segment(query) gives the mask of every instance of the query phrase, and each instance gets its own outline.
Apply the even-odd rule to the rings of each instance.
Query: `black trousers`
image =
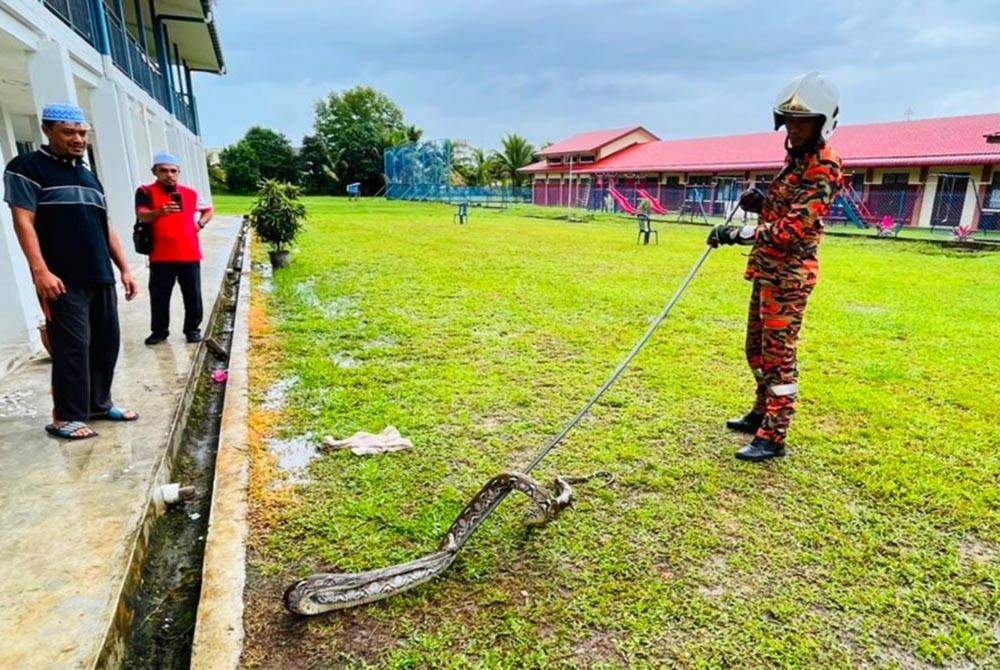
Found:
[[[52,374],[51,378],[55,419],[61,421],[86,421],[89,415],[107,412],[112,407],[111,390],[114,370],[119,352],[120,338],[116,290],[114,284],[94,287],[67,287],[67,292],[54,302],[49,303],[49,318],[47,323],[52,359]]]
[[[203,316],[203,308],[201,292],[200,262],[150,262],[149,287],[151,310],[151,335],[166,337],[169,333],[170,301],[175,282],[179,284],[183,300],[185,313],[183,332],[186,334],[199,331]]]

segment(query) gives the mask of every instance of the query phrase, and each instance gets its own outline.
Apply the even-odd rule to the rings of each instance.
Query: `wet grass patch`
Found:
[[[523,529],[524,501],[511,498],[484,524],[443,577],[396,598],[354,611],[300,621],[280,609],[280,593],[290,582],[324,567],[355,571],[386,566],[431,552],[467,500],[494,473],[523,466],[590,397],[658,313],[704,248],[705,231],[693,226],[660,226],[660,245],[636,245],[632,222],[596,220],[584,224],[476,210],[467,226],[453,225],[447,205],[316,199],[292,264],[254,291],[251,375],[251,442],[255,459],[245,667],[509,667],[987,667],[999,663],[1000,451],[1000,361],[995,344],[997,254],[923,253],[922,245],[838,237],[823,241],[821,283],[811,299],[800,346],[802,396],[786,459],[760,467],[737,462],[731,455],[745,441],[720,427],[725,418],[746,411],[752,389],[741,348],[748,290],[739,248],[714,253],[664,326],[593,414],[535,471],[539,479],[605,470],[615,474],[611,485],[579,485],[574,505],[543,530]],[[415,449],[373,457],[323,452],[309,465],[309,484],[269,488],[277,470],[264,441],[379,431],[395,424]],[[265,406],[268,388],[296,378],[280,408]]]

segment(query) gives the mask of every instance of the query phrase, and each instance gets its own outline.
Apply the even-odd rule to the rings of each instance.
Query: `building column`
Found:
[[[0,205],[0,275],[0,314],[5,315],[0,321],[0,376],[6,365],[29,355],[41,345],[37,327],[42,321],[42,314],[37,299],[28,265],[16,236],[10,210],[5,203]],[[8,110],[0,102],[0,164],[5,165],[16,155],[16,146],[11,117]]]
[[[134,120],[130,98],[123,88],[118,88],[118,104],[125,140],[125,147],[129,160],[131,179],[138,184],[144,183],[149,166],[143,165],[139,157]]]
[[[129,239],[135,218],[133,195],[137,186],[133,181],[133,173],[128,149],[129,139],[119,106],[120,97],[117,84],[106,77],[90,95],[90,104],[94,118],[92,122],[96,130],[95,150],[99,157],[99,165],[103,168],[99,176],[104,187],[108,210],[109,221],[123,241]],[[122,242],[127,255],[131,255],[131,246]]]
[[[924,185],[922,200],[919,213],[915,217],[917,226],[928,228],[931,226],[931,218],[938,185],[938,179],[937,175],[932,174],[928,176]]]
[[[34,106],[39,117],[44,105],[55,102],[67,102],[73,104],[79,104],[73,77],[70,67],[70,61],[67,49],[52,39],[39,40],[38,49],[30,55],[28,61],[28,71]],[[43,144],[44,139],[39,128],[39,136]]]

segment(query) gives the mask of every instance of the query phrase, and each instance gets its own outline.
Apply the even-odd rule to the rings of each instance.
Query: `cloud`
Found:
[[[221,78],[199,76],[195,86],[207,144],[215,146],[233,142],[252,124],[269,126],[298,142],[311,128],[313,102],[328,92],[364,83],[384,91],[402,107],[408,122],[425,129],[425,137],[455,137],[494,148],[503,134],[515,130],[537,143],[596,128],[641,124],[664,137],[719,135],[767,130],[774,94],[789,77],[810,69],[828,71],[841,89],[844,123],[901,119],[910,107],[917,117],[1000,111],[996,90],[983,73],[983,64],[1000,62],[1000,19],[991,0],[868,2],[853,0],[820,4],[775,0],[765,5],[727,0],[679,3],[597,0],[461,2],[457,0],[384,1],[377,4],[300,0],[279,5],[261,0],[226,0],[217,4],[216,14],[230,74]]]

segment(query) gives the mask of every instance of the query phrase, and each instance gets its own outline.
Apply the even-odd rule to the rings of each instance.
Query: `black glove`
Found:
[[[708,237],[707,244],[715,249],[721,245],[733,245],[737,244],[746,245],[754,244],[755,230],[754,226],[750,226],[718,225],[713,228]]]
[[[763,192],[756,188],[750,188],[741,193],[739,200],[739,207],[745,211],[751,213],[761,213],[763,204],[766,197]]]

